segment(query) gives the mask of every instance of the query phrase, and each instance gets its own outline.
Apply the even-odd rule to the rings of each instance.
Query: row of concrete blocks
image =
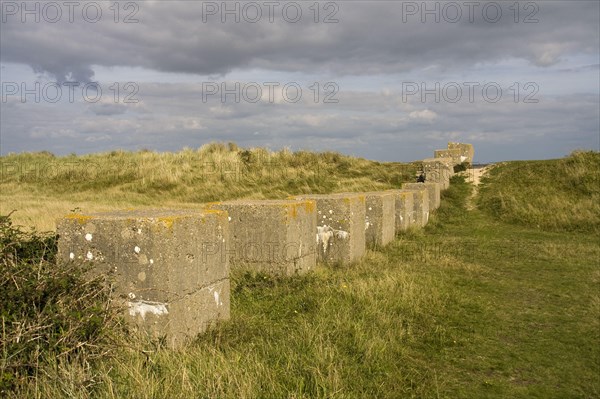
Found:
[[[175,347],[206,329],[210,323],[230,318],[230,267],[283,275],[303,273],[313,269],[317,262],[348,264],[360,258],[368,245],[385,245],[394,239],[395,234],[414,226],[424,226],[429,218],[429,210],[439,207],[441,185],[437,183],[406,183],[402,189],[378,192],[298,196],[287,200],[235,201],[206,204],[202,210],[182,210],[128,211],[68,216],[58,222],[59,260],[79,262],[89,265],[91,273],[111,276],[115,299],[127,308],[127,318],[154,336],[166,336],[169,345]]]

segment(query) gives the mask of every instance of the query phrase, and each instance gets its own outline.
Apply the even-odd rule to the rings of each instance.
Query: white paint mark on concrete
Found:
[[[129,312],[130,316],[134,317],[139,314],[145,321],[145,315],[149,313],[159,316],[168,314],[167,304],[166,303],[146,301],[138,301],[136,302],[128,302]]]
[[[332,228],[326,225],[324,226],[317,226],[317,244],[322,244],[324,252],[325,251],[326,251],[329,244],[330,239],[332,238],[334,233]]]
[[[93,237],[91,233],[87,233],[85,236],[85,238],[87,241],[91,241]]]
[[[136,246],[135,245],[134,252],[138,254],[139,254],[141,250],[140,247]]]
[[[336,230],[327,225],[322,226],[317,226],[317,244],[322,244],[324,252],[326,251],[328,246],[334,245],[331,239],[334,237],[342,239],[346,239],[349,237],[349,233],[345,231],[340,230]]]
[[[345,231],[339,230],[335,230],[334,232],[336,237],[339,238],[344,239],[348,239],[349,237],[349,233]]]

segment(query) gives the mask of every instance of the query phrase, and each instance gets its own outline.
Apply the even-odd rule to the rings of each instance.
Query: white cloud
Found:
[[[430,122],[436,119],[438,115],[435,112],[428,109],[424,109],[426,110],[417,111],[413,111],[409,113],[409,117],[412,119],[421,120]]]

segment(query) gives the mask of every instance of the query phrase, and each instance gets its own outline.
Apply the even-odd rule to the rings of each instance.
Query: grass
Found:
[[[488,179],[483,179],[480,198],[480,206],[489,214],[502,221],[557,231],[588,231],[600,233],[600,155],[596,152],[576,152],[566,158],[557,160],[512,162],[504,164],[501,168],[493,168]],[[495,184],[486,184],[492,178]]]
[[[55,221],[75,208],[85,212],[102,211],[134,207],[143,208],[167,207],[188,208],[197,207],[199,203],[245,198],[258,199],[283,199],[295,194],[355,191],[374,191],[400,187],[402,182],[414,181],[417,164],[381,163],[330,152],[316,153],[303,151],[293,152],[286,150],[271,152],[261,148],[241,149],[234,144],[211,143],[196,150],[187,148],[177,153],[158,153],[146,150],[137,152],[116,151],[91,155],[56,157],[48,152],[15,154],[0,158],[0,214],[7,214],[16,208],[13,218],[15,224],[34,228],[40,231],[56,230]]]
[[[379,251],[371,251],[353,266],[330,268],[321,267],[309,275],[291,278],[275,278],[259,274],[235,274],[232,283],[232,321],[219,325],[184,349],[173,352],[140,337],[125,339],[122,349],[111,358],[95,361],[88,369],[46,358],[51,373],[23,382],[13,394],[17,397],[134,398],[195,397],[244,398],[591,398],[600,397],[600,279],[598,238],[593,228],[555,225],[539,217],[536,226],[505,221],[479,201],[480,209],[466,211],[466,202],[472,187],[457,175],[425,230],[407,232]],[[527,190],[555,196],[550,203],[562,203],[566,192],[545,187],[569,172],[567,161],[546,161],[555,173],[541,176]],[[508,163],[498,166],[483,188],[500,192],[516,192],[521,180],[507,172],[514,166]],[[585,202],[589,193],[581,191],[569,198]],[[531,198],[515,195],[515,200],[520,207]]]

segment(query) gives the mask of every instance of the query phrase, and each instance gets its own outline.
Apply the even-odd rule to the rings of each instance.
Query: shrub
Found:
[[[25,232],[11,223],[10,215],[0,216],[0,302],[2,359],[0,365],[0,397],[23,383],[28,377],[35,376],[48,362],[77,361],[86,364],[95,359],[109,355],[115,335],[121,325],[117,309],[111,305],[109,287],[102,276],[87,278],[84,268],[79,265],[56,263],[57,235],[48,233]]]
[[[466,162],[466,161],[459,164],[455,165],[453,169],[454,169],[454,173],[457,173],[468,170],[470,166],[469,162]]]

